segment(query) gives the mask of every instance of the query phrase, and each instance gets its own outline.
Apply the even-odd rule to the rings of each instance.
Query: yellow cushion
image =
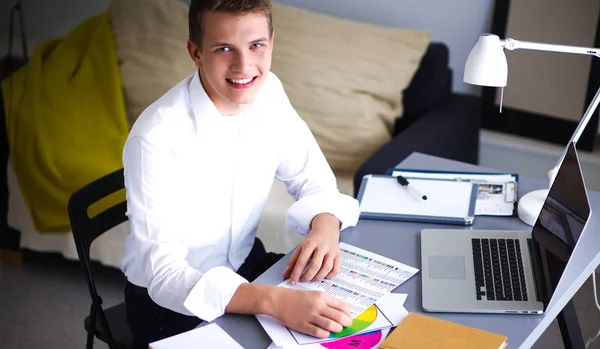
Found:
[[[104,12],[83,22],[63,38],[42,42],[37,45],[28,64],[3,81],[2,89],[5,105],[7,134],[12,162],[25,201],[29,209],[36,229],[40,232],[66,232],[71,231],[67,209],[68,200],[74,191],[94,180],[122,167],[122,149],[128,133],[128,128],[121,88],[121,83],[108,13]],[[96,205],[89,213],[93,215],[109,206],[125,199],[124,192]]]
[[[281,80],[294,107],[309,126],[334,171],[353,173],[371,155],[391,139],[393,120],[402,114],[401,93],[409,84],[430,41],[429,32],[379,26],[345,20],[288,6],[276,5],[273,9],[275,39],[272,70]]]

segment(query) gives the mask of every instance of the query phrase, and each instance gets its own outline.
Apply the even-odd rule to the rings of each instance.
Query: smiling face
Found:
[[[200,48],[189,39],[188,44],[188,50],[200,73],[201,81],[205,90],[210,98],[222,115],[233,115],[242,111],[246,105],[253,101],[268,75],[270,69],[273,44],[273,37],[270,33],[267,18],[260,12],[252,12],[244,14],[238,14],[221,11],[208,11],[203,14],[203,34]]]

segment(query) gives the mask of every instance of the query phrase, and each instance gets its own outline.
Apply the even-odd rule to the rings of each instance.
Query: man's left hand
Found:
[[[294,284],[299,281],[304,282],[334,277],[340,272],[341,260],[339,247],[340,221],[333,215],[326,213],[321,213],[314,217],[311,223],[311,229],[308,235],[297,248],[289,261],[286,269],[283,274],[284,279],[290,277],[290,283]],[[310,264],[307,269],[306,267],[310,260]]]

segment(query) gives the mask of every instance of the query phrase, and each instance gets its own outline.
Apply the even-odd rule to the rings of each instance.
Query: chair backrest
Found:
[[[104,233],[127,220],[126,212],[127,204],[123,201],[104,210],[93,217],[89,217],[88,210],[90,206],[104,198],[124,188],[124,178],[123,169],[119,169],[88,184],[73,193],[68,202],[68,212],[74,240],[81,266],[85,274],[92,302],[90,315],[95,322],[95,311],[99,315],[102,325],[109,338],[114,341],[101,306],[102,300],[98,294],[93,276],[93,271],[90,256],[90,248],[93,241]],[[114,342],[108,345],[114,347]]]

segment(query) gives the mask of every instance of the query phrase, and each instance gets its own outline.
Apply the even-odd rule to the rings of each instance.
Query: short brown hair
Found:
[[[271,11],[271,0],[191,0],[188,16],[189,26],[189,37],[191,41],[199,47],[201,47],[204,28],[203,25],[203,15],[205,12],[220,11],[243,15],[247,13],[263,13],[267,19],[270,37],[273,32],[272,16]]]

